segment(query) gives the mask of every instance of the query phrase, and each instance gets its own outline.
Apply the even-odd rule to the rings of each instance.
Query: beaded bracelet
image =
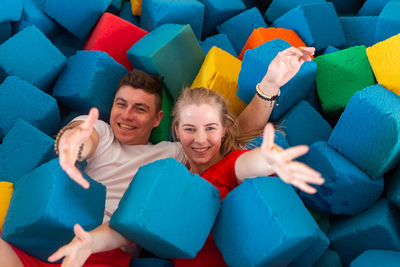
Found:
[[[60,139],[63,134],[68,130],[75,128],[76,125],[67,125],[61,129],[56,136],[54,145],[54,149],[56,154],[59,155],[59,147],[58,149]],[[84,143],[82,143],[79,148],[77,157],[77,161],[81,162],[85,160],[84,159],[82,155],[84,147]]]
[[[256,92],[257,96],[258,96],[262,99],[266,101],[271,101],[271,103],[270,107],[272,107],[272,101],[274,101],[278,99],[280,95],[280,91],[278,88],[278,92],[277,94],[272,96],[264,94],[260,89],[260,84],[259,82],[256,86]],[[277,106],[280,104],[276,103]]]

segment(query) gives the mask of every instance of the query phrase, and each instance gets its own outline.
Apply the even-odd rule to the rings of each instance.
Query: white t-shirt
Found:
[[[98,146],[93,156],[87,159],[87,166],[84,171],[94,180],[103,184],[106,188],[106,197],[105,214],[102,222],[108,222],[112,215],[117,208],[119,202],[139,168],[139,167],[160,159],[164,159],[170,157],[174,158],[185,165],[186,157],[179,142],[161,142],[155,145],[149,143],[145,145],[125,145],[119,142],[114,136],[111,126],[103,121],[99,120],[95,123],[94,127],[100,137]],[[85,120],[88,116],[79,116],[73,120]]]

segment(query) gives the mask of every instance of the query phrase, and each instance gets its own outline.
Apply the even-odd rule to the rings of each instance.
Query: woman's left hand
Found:
[[[313,184],[320,185],[324,183],[324,180],[319,172],[314,170],[305,164],[294,160],[294,159],[307,153],[308,151],[308,146],[302,145],[291,147],[287,149],[284,149],[278,146],[274,142],[274,136],[275,134],[273,125],[269,122],[264,129],[263,142],[261,146],[261,153],[264,159],[274,172],[285,182],[295,186],[306,193],[313,194],[317,192],[317,190],[309,184]]]

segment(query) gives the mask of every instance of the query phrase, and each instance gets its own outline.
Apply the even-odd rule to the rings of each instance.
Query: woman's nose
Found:
[[[198,130],[197,132],[196,130],[195,138],[195,142],[200,143],[204,143],[206,140],[207,139],[206,134],[204,131]]]

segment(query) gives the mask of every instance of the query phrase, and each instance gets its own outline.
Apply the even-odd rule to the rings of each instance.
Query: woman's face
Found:
[[[208,104],[195,105],[194,103],[183,107],[179,115],[179,124],[174,128],[182,146],[184,151],[187,156],[191,171],[200,174],[219,161],[223,157],[220,153],[220,149],[223,137],[224,137],[226,128],[222,124],[220,117],[220,111],[215,107]]]

